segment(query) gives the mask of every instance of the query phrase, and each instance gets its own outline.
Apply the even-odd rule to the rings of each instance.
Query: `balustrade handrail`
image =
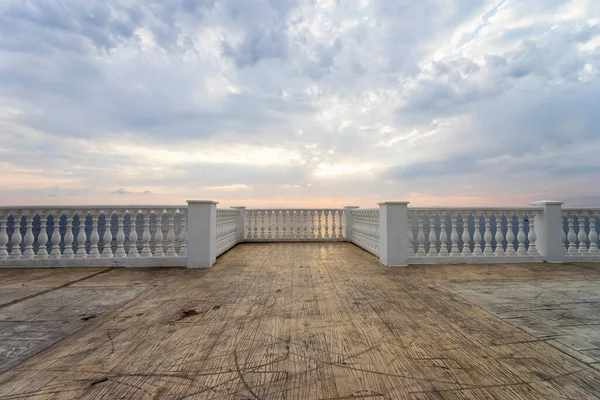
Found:
[[[537,211],[542,208],[534,206],[518,207],[484,207],[476,206],[474,207],[408,207],[408,211],[452,211],[456,212],[465,211],[488,211],[492,212],[499,211]]]
[[[254,211],[252,212],[261,211],[266,211],[270,212],[281,211],[345,211],[345,209],[343,208],[247,208],[243,210],[247,212],[250,211]]]
[[[187,209],[188,205],[26,205],[22,206],[0,206],[0,210],[6,211],[29,210],[54,210],[58,211],[65,210],[101,210],[105,209],[131,210],[137,209],[141,210],[148,209]]]

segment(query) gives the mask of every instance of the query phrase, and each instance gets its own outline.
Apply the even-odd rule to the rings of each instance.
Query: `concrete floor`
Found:
[[[349,243],[241,244],[222,256],[211,270],[129,268],[5,269],[0,271],[0,399],[63,398],[356,399],[451,399],[600,398],[600,264],[560,265],[537,264],[416,266],[407,268],[385,268],[374,257]]]

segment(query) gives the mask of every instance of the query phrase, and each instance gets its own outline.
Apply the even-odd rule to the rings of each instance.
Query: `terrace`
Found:
[[[260,210],[219,210],[214,202],[191,202],[186,206],[8,208],[0,212],[0,398],[128,398],[297,399],[600,398],[600,274],[596,209],[564,209],[560,203],[546,202],[523,208],[417,209],[400,202],[382,203],[378,209]]]

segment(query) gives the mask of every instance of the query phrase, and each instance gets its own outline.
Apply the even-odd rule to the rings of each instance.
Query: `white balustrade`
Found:
[[[216,252],[217,257],[237,244],[238,234],[237,230],[238,228],[237,224],[238,210],[227,210],[217,209],[216,220]],[[272,239],[273,232],[272,234],[275,216],[269,213],[268,218],[268,235],[269,239]]]
[[[328,242],[348,240],[375,255],[387,255],[390,265],[418,264],[514,262],[542,262],[552,252],[551,262],[576,261],[600,261],[600,256],[597,227],[600,209],[584,208],[562,208],[559,202],[540,202],[524,208],[409,208],[389,202],[384,204],[380,219],[380,210],[349,207],[345,209],[216,209],[216,202],[199,202],[194,204],[207,204],[193,210],[208,210],[194,214],[190,231],[194,256],[198,257],[198,242],[212,254],[196,266],[209,266],[220,255],[240,242],[315,241]],[[188,266],[188,208],[169,206],[71,206],[58,208],[42,207],[0,207],[0,267],[37,266]],[[387,233],[380,238],[382,228]],[[389,252],[395,248],[402,252]]]
[[[245,218],[244,240],[248,242],[285,241],[345,241],[343,224],[345,209],[246,209]]]
[[[599,261],[600,259],[597,225],[600,214],[600,209],[568,208],[563,208],[562,213],[563,222],[561,234],[563,241],[565,254],[563,258],[567,261]],[[567,229],[565,230],[565,224]]]
[[[352,214],[352,242],[373,254],[379,256],[380,252],[380,232],[379,209],[355,209],[350,211]]]
[[[417,251],[409,256],[409,262],[414,264],[425,263],[490,262],[508,262],[511,258],[515,261],[539,261],[541,258],[535,244],[537,237],[535,230],[535,218],[540,209],[531,207],[524,209],[474,209],[409,208],[409,240],[412,241],[416,233]],[[482,220],[485,227],[483,234],[481,227]],[[515,237],[519,243],[515,249]],[[504,245],[505,241],[507,247],[505,252]]]
[[[107,207],[103,206],[60,207],[59,208],[37,207],[16,208],[12,207],[0,207],[0,267],[37,266],[185,266],[187,254],[185,207],[161,206],[130,207],[122,206]],[[147,217],[152,211],[159,217],[165,212],[168,216],[167,253],[163,251],[161,245],[164,237],[160,217],[151,225],[149,218],[145,218],[144,231],[150,233],[150,228],[154,228],[154,236],[143,243],[149,250],[153,244],[154,254],[139,255],[138,246],[138,236],[136,218],[139,210],[144,210]],[[99,214],[105,215],[100,220],[99,228]],[[111,218],[115,213],[117,218]],[[175,251],[179,247],[179,254]]]

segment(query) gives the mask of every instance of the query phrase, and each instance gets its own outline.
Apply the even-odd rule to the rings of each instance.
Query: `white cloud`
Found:
[[[158,0],[92,3],[73,0],[25,2],[8,0],[0,4],[0,159],[5,177],[0,182],[0,203],[24,202],[33,197],[69,202],[68,193],[79,193],[78,201],[109,195],[109,201],[179,202],[206,192],[223,203],[285,203],[290,193],[312,201],[373,204],[377,199],[414,197],[428,203],[471,201],[510,203],[516,198],[534,200],[537,196],[567,198],[562,188],[569,187],[569,198],[593,198],[590,185],[600,145],[598,140],[600,85],[600,11],[596,0],[530,2],[511,0],[468,0],[403,2],[380,0],[354,2],[289,0],[163,2]],[[114,189],[122,187],[127,196],[119,196]]]

